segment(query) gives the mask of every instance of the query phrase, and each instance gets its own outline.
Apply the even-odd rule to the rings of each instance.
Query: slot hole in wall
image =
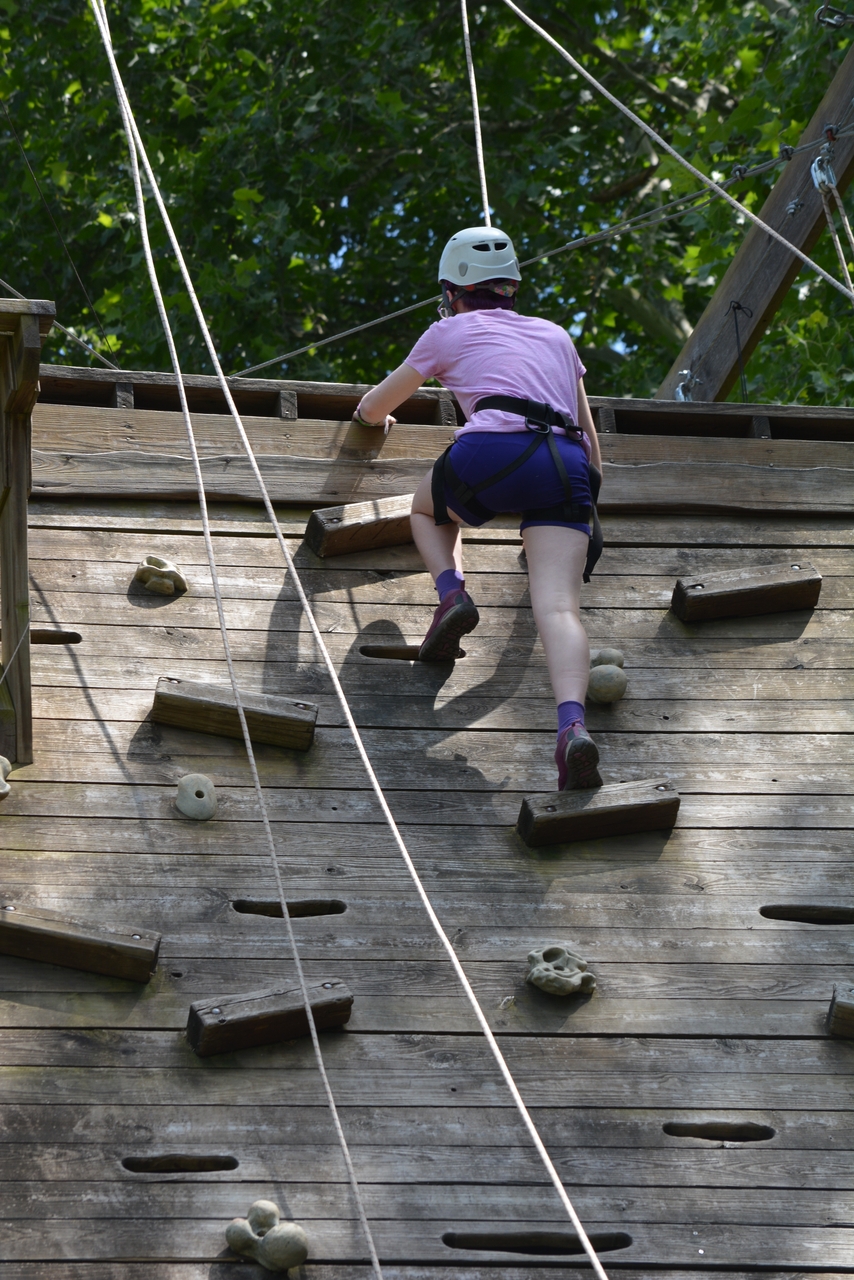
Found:
[[[767,919],[823,925],[838,925],[854,923],[854,907],[838,906],[818,904],[774,904],[763,906],[759,910],[759,914]]]
[[[288,911],[291,919],[341,914],[347,910],[346,902],[336,899],[306,899],[300,900],[288,901]],[[265,916],[273,918],[284,918],[281,904],[278,899],[235,899],[231,904],[234,910],[239,913]]]
[[[447,1247],[470,1251],[514,1253],[531,1256],[573,1256],[585,1253],[579,1237],[571,1232],[555,1231],[478,1232],[448,1231],[441,1238]],[[602,1232],[589,1235],[590,1242],[598,1254],[626,1248],[632,1244],[632,1237],[624,1232]]]
[[[753,1142],[768,1141],[774,1137],[776,1132],[772,1127],[754,1122],[730,1122],[722,1121],[700,1122],[674,1122],[666,1122],[662,1127],[665,1134],[675,1137],[686,1137],[717,1141],[740,1142]]]
[[[224,1155],[191,1155],[178,1153],[143,1157],[127,1157],[122,1160],[122,1165],[127,1171],[135,1173],[186,1173],[231,1171],[238,1168],[239,1162],[235,1157]]]

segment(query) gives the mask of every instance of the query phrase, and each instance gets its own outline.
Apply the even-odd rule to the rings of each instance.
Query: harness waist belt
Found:
[[[450,461],[451,445],[434,464],[431,487],[436,526],[450,523],[445,498],[446,485],[465,509],[485,522],[495,514],[478,500],[477,494],[504,479],[524,464],[545,440],[563,486],[566,500],[555,507],[524,511],[525,518],[558,519],[571,523],[591,524],[591,543],[584,575],[586,582],[601,552],[602,538],[595,504],[601,477],[594,467],[590,467],[593,504],[581,504],[575,501],[569,477],[555,442],[553,428],[559,428],[580,441],[583,434],[569,416],[553,409],[550,405],[529,399],[505,395],[491,395],[478,399],[473,412],[489,409],[497,409],[524,417],[526,427],[535,437],[515,461],[497,473],[473,485],[466,484],[456,473]]]
[[[548,428],[557,427],[568,432],[578,428],[569,416],[553,409],[551,405],[525,398],[496,394],[480,398],[474,407],[475,414],[481,410],[494,409],[519,415],[525,418],[526,426],[534,430],[538,428],[543,432]]]

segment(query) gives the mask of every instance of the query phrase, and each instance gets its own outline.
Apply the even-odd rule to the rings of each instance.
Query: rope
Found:
[[[274,511],[273,505],[223,372],[173,228],[129,106],[111,44],[102,0],[90,0],[108,57],[131,149],[141,222],[144,226],[144,209],[134,147],[138,153],[166,229],[206,343],[276,537],[366,771],[384,815],[430,921],[451,962],[522,1119],[599,1280],[609,1280],[560,1179],[459,960],[433,908],[399,830],[373,768]],[[173,343],[146,234],[144,248],[176,373],[196,471],[207,546],[229,669],[257,792],[280,885],[278,865],[260,785],[233,670],[215,568],[200,469]],[[315,1029],[313,1039],[321,1073],[326,1082],[331,1112],[337,1121],[337,1113],[323,1066]],[[345,1137],[338,1121],[343,1152],[349,1160]],[[281,895],[285,920],[289,919],[282,888]],[[311,1028],[314,1024],[306,996],[306,1008]],[[299,962],[294,939],[290,930],[291,945]],[[365,1218],[362,1223],[370,1242],[369,1227]],[[377,1259],[374,1270],[381,1276]],[[355,1195],[358,1186],[352,1174]]]
[[[836,185],[831,185],[831,190],[836,202],[843,225],[847,235],[852,252],[854,255],[854,231],[851,226],[840,194]]]
[[[565,60],[612,104],[706,187],[720,196],[743,217],[747,218],[791,252],[846,298],[854,303],[854,290],[842,284],[778,232],[734,198],[719,184],[701,172],[665,141],[656,131],[611,93],[579,62],[542,27],[531,18],[512,0],[504,0],[505,4],[533,30],[551,45]]]
[[[472,53],[466,0],[460,0],[463,37],[471,96],[477,160],[485,227],[491,227],[491,223],[484,158],[477,89]]]
[[[81,346],[108,368],[119,371],[118,367],[107,360],[92,347],[54,319],[52,327],[59,330],[71,340]],[[0,286],[15,297],[24,301],[28,301],[25,295],[20,293],[5,281],[0,278]]]
[[[849,287],[854,290],[848,267],[834,220],[827,190],[822,187],[819,191],[829,231],[834,244],[842,273]],[[854,292],[851,299],[854,300]]]
[[[5,101],[1,102],[10,129],[17,143],[24,161],[62,246],[73,272],[91,310],[110,354],[114,355],[108,336],[105,331],[98,314],[82,280],[48,202],[44,194],[11,118]]]
[[[597,232],[578,238],[521,262],[520,267],[530,266],[562,253],[581,248],[621,235],[627,230],[644,229],[703,209],[719,198],[717,193],[701,190],[675,199],[655,210],[636,215]],[[441,300],[441,295],[436,295],[366,322],[326,338],[317,339],[305,345],[248,368],[233,372],[230,376],[240,378],[294,358],[305,353],[338,341]],[[796,154],[823,145],[823,138],[788,149],[786,154],[748,169],[739,166],[739,172],[720,185],[727,187],[764,173],[789,160]],[[854,129],[839,130],[838,137],[853,133]],[[678,207],[691,202],[689,209]]]
[[[231,684],[287,931],[289,944],[293,955],[315,1056],[361,1223],[377,1280],[384,1280],[352,1160],[340,1120],[323,1059],[306,980],[292,925],[271,827],[234,667],[211,534],[203,479],[176,347],[157,276],[149,238],[138,159],[142,160],[151,188],[160,207],[158,188],[134,120],[113,52],[104,0],[90,0],[109,61],[128,143],[146,264],[174,370],[194,469],[208,563],[210,569],[224,651]]]

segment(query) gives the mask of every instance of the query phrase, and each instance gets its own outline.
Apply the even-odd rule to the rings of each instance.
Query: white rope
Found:
[[[611,103],[705,186],[721,197],[742,216],[748,219],[789,250],[805,264],[850,301],[854,302],[854,292],[836,279],[768,224],[731,196],[723,187],[696,168],[671,146],[652,128],[611,93],[579,62],[542,27],[531,18],[512,0],[504,0],[505,4],[533,30],[551,45],[564,59]]]
[[[849,221],[845,207],[840,194],[835,184],[830,187],[833,194],[848,238],[852,253],[854,255],[854,232]]]
[[[476,152],[485,227],[491,227],[482,137],[476,80],[472,55],[467,7],[467,0],[460,0],[463,36],[472,105]]]
[[[449,938],[438,919],[392,814],[369,758],[328,650],[325,644],[293,560],[281,530],[265,483],[217,355],[177,239],[130,108],[110,41],[105,14],[102,17],[100,6],[104,0],[90,0],[107,52],[123,116],[132,142],[131,153],[135,144],[175,254],[219,381],[258,485],[262,500],[319,650],[334,687],[342,710],[384,816],[415,886],[429,919],[447,954],[536,1149],[599,1280],[609,1280],[567,1193],[522,1097],[486,1018]],[[259,801],[267,817],[235,678],[231,675]],[[191,424],[188,429],[197,477],[200,477]],[[183,406],[186,402],[177,368],[177,356],[173,361],[181,388],[182,408],[189,424],[189,415]],[[315,1030],[313,1034],[320,1070],[326,1081]],[[149,269],[155,282],[150,247],[145,245]],[[327,1081],[330,1108],[337,1121],[337,1113]],[[165,312],[157,287],[158,304],[165,319]],[[340,1140],[346,1153],[346,1140],[341,1129]],[[207,522],[202,485],[200,497]],[[307,1004],[310,1027],[314,1024]],[[219,582],[214,573],[215,593]],[[268,836],[275,860],[271,834]],[[365,1220],[364,1225],[370,1241],[369,1229]],[[282,907],[288,920],[287,907]],[[380,1275],[378,1262],[374,1266]]]
[[[620,235],[629,230],[644,229],[702,210],[718,198],[717,194],[702,189],[673,200],[657,209],[636,215],[596,232],[576,239],[520,262],[520,268],[532,265],[563,253],[592,245]],[[300,347],[245,369],[236,371],[230,376],[240,378],[294,358],[305,353],[338,341],[441,300],[441,295],[435,295],[401,309],[373,319],[326,338],[316,339]],[[722,186],[730,186],[770,170],[784,161],[778,158],[753,167],[727,180]],[[823,139],[818,139],[791,149],[793,155],[823,145]],[[853,130],[840,130],[838,137],[848,136]],[[686,204],[687,208],[676,208]]]
[[[142,161],[162,213],[165,217],[156,182],[135,123],[113,52],[104,0],[90,0],[110,64],[124,126],[127,136],[146,264],[174,370],[196,479],[205,544],[228,671],[269,851],[318,1068],[326,1094],[328,1105],[346,1166],[353,1195],[377,1280],[384,1280],[359,1185],[324,1063],[307,984],[289,912],[274,840],[234,667],[212,541],[203,478],[177,352],[157,276],[150,244],[137,153]]]
[[[829,231],[835,247],[842,274],[850,289],[854,289],[845,256],[835,224],[827,190],[822,187],[819,191]],[[854,300],[854,292],[851,299]]]

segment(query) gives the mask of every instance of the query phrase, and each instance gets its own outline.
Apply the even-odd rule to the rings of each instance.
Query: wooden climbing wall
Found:
[[[301,544],[311,496],[326,504],[411,478],[450,430],[435,395],[419,427],[401,428],[379,449],[330,416],[252,424],[261,454],[291,431],[304,452],[273,467],[285,528],[375,767],[422,876],[606,1268],[630,1280],[688,1280],[704,1272],[848,1275],[854,1267],[853,1044],[826,1038],[823,1025],[834,981],[852,980],[852,608],[851,465],[854,411],[747,413],[742,406],[696,407],[694,436],[675,418],[645,418],[660,430],[633,431],[618,402],[598,403],[606,456],[605,555],[582,600],[592,646],[620,646],[630,681],[625,700],[590,714],[607,781],[668,775],[683,795],[676,830],[528,852],[511,830],[523,792],[554,787],[552,699],[530,614],[520,542],[511,522],[466,534],[467,577],[483,619],[453,671],[363,657],[363,644],[418,641],[434,609],[430,583],[410,545],[320,561]],[[241,744],[151,723],[148,715],[159,676],[227,682],[197,511],[181,498],[180,422],[170,409],[87,405],[71,374],[77,402],[37,407],[30,544],[34,627],[79,631],[79,645],[34,645],[35,764],[15,771],[0,817],[2,899],[163,932],[159,970],[149,987],[0,956],[0,1153],[4,1191],[1,1280],[247,1280],[262,1273],[229,1259],[223,1227],[258,1197],[273,1198],[310,1233],[305,1280],[368,1280],[364,1250],[308,1041],[199,1061],[181,1035],[192,1000],[272,985],[294,977]],[[258,506],[224,502],[214,507],[215,542],[239,677],[247,689],[309,697],[321,707],[316,743],[308,754],[257,749],[287,888],[309,979],[343,978],[356,995],[351,1024],[321,1039],[387,1277],[397,1280],[530,1280],[542,1271],[572,1275],[578,1258],[556,1252],[571,1234],[384,825]],[[816,610],[684,626],[667,609],[676,575],[798,558],[825,575]],[[588,958],[599,987],[591,999],[557,1000],[523,983],[529,948],[567,942]],[[151,552],[177,561],[192,583],[185,598],[148,597],[130,585],[136,564]],[[218,818],[198,825],[174,809],[175,782],[187,771],[208,773],[219,790]],[[210,474],[228,475],[229,425],[208,410],[197,418]],[[762,908],[794,910],[850,923],[801,923]]]

